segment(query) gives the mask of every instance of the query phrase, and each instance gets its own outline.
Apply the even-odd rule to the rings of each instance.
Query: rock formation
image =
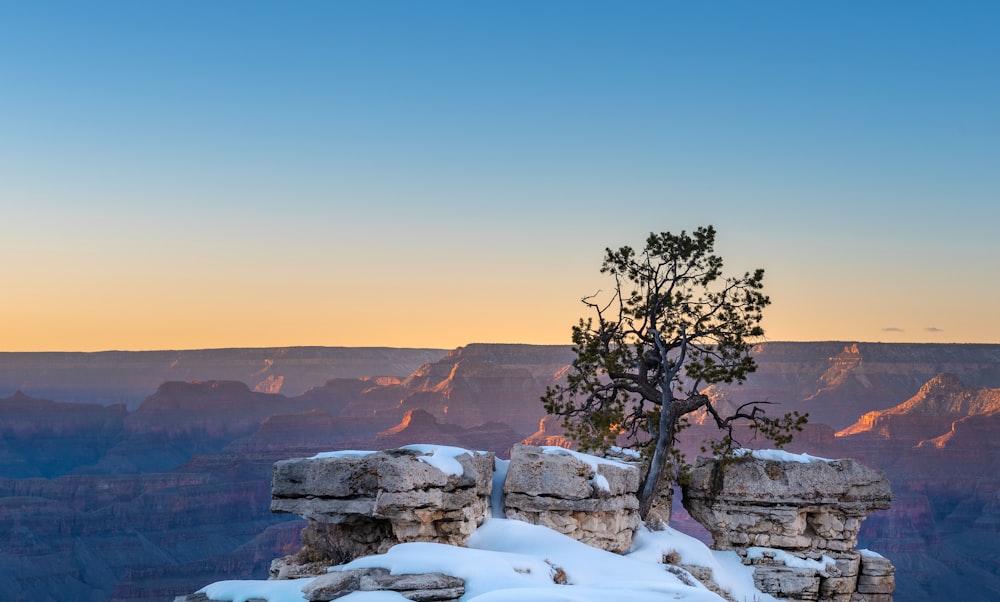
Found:
[[[54,477],[96,462],[116,444],[121,437],[126,411],[123,405],[104,407],[94,404],[64,403],[33,398],[17,391],[13,395],[0,399],[0,478]],[[19,444],[24,441],[31,441],[29,445]]]
[[[461,596],[463,583],[445,575],[391,576],[383,569],[325,571],[329,565],[339,565],[359,556],[380,553],[403,541],[425,541],[461,546],[489,514],[494,456],[449,448],[413,447],[379,452],[344,452],[279,462],[275,465],[271,510],[296,513],[310,520],[303,551],[274,562],[271,575],[275,580],[321,575],[304,589],[307,600],[325,602],[355,591],[394,590],[413,600],[454,600]],[[752,568],[757,588],[781,599],[826,602],[890,602],[895,583],[892,563],[873,552],[855,550],[860,523],[874,510],[888,508],[892,495],[884,475],[849,460],[826,460],[773,452],[758,455],[754,451],[734,460],[699,459],[683,489],[687,511],[712,532],[716,549],[733,550]],[[594,547],[620,553],[628,552],[640,521],[637,513],[640,470],[636,465],[584,455],[561,448],[518,445],[513,450],[502,484],[504,517],[545,526]],[[679,575],[694,575],[714,587],[709,570],[685,565]],[[449,457],[455,466],[442,464]]]
[[[631,545],[633,534],[640,524],[637,494],[640,480],[640,467],[613,461],[596,461],[591,457],[557,449],[517,445],[513,450],[503,489],[506,517],[545,526],[592,546],[620,553],[627,551]]]
[[[913,444],[946,435],[952,428],[953,422],[975,416],[992,416],[1000,413],[1000,388],[970,387],[953,374],[941,373],[925,383],[915,395],[897,406],[884,410],[865,413],[859,421],[837,433],[839,437],[869,433],[889,439],[909,442]]]
[[[391,591],[397,592],[407,599],[422,602],[456,602],[465,593],[465,585],[462,579],[440,573],[432,573],[391,575],[387,569],[374,568],[331,572],[320,576],[303,588],[303,597],[312,602],[327,602],[352,592]]]
[[[401,401],[403,410],[419,407],[450,423],[468,427],[489,422],[504,422],[518,432],[529,433],[545,414],[538,399],[546,386],[555,383],[573,357],[568,346],[543,346],[508,344],[471,344],[457,349],[438,361],[424,366],[413,373],[403,384],[410,394]]]
[[[754,576],[758,588],[779,598],[841,602],[864,600],[871,602],[888,602],[895,587],[892,564],[880,556],[855,550],[862,521],[874,510],[889,508],[892,496],[887,479],[881,473],[849,460],[825,460],[787,454],[746,454],[733,460],[699,458],[683,486],[683,502],[688,512],[712,533],[715,549],[736,550],[755,569]]]
[[[752,351],[759,368],[742,387],[721,387],[734,393],[735,399],[765,399],[782,403],[781,412],[796,410],[810,413],[810,422],[827,424],[838,430],[845,428],[865,412],[889,408],[912,396],[930,379],[943,372],[951,373],[974,387],[1000,387],[1000,345],[983,345],[817,342],[769,342],[757,346]]]
[[[493,454],[430,446],[415,446],[380,452],[346,452],[278,462],[274,468],[271,511],[297,514],[310,521],[302,535],[304,546],[297,554],[280,559],[272,565],[271,578],[292,578],[319,573],[327,566],[340,564],[360,556],[383,552],[397,543],[420,540],[459,546],[492,513],[491,496],[494,467]],[[639,525],[637,492],[640,478],[638,467],[613,460],[602,460],[556,447],[542,448],[515,445],[502,485],[504,517],[546,526],[595,547],[621,553],[629,550],[634,532]],[[454,455],[455,468],[450,474],[441,469],[439,456]]]
[[[448,350],[430,349],[402,349],[378,347],[286,347],[156,351],[111,351],[90,353],[68,352],[0,352],[0,395],[6,395],[19,389],[30,395],[79,402],[107,404],[122,403],[133,409],[164,381],[235,380],[246,383],[255,391],[295,396],[334,377],[351,378],[386,375],[406,376],[422,365],[439,359]]]
[[[487,423],[467,428],[452,424],[442,423],[430,413],[421,409],[413,409],[406,413],[399,424],[376,434],[373,443],[377,448],[388,449],[432,440],[434,444],[487,450],[508,455],[511,448],[523,439],[523,435],[515,432],[506,424],[498,422]]]
[[[539,446],[554,446],[563,447],[569,449],[575,446],[574,442],[566,436],[566,432],[561,423],[562,418],[558,416],[547,416],[540,420],[538,429],[536,432],[524,439],[523,443],[528,445]]]
[[[494,466],[494,454],[417,446],[380,452],[348,452],[282,461],[274,465],[271,512],[296,514],[311,521],[303,537],[306,547],[294,558],[283,563],[293,565],[326,560],[328,564],[339,564],[360,556],[380,553],[400,542],[425,541],[461,545],[489,514]],[[445,458],[449,451],[457,452],[450,460]]]

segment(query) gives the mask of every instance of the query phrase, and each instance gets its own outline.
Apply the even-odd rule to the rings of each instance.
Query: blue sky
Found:
[[[607,285],[597,273],[604,246],[639,245],[648,232],[716,225],[720,251],[734,271],[764,266],[772,300],[765,323],[769,339],[1000,342],[997,223],[1000,216],[1000,5],[990,2],[245,2],[42,2],[0,4],[0,204],[4,220],[0,350],[319,345],[454,346],[474,341],[564,343],[581,309],[579,298]]]

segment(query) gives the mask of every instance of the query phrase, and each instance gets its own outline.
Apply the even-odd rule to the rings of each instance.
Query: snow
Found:
[[[342,451],[320,452],[310,458],[311,459],[337,458],[344,457],[364,457],[375,453],[374,451],[354,450],[340,450]]]
[[[641,453],[633,449],[629,448],[623,448],[615,446],[612,446],[611,449],[612,452],[633,458],[636,460],[641,460]]]
[[[630,467],[630,465],[617,460],[602,458],[595,456],[557,446],[542,446],[543,453],[554,455],[570,455],[587,464],[592,467],[595,472],[600,464],[624,467]]]
[[[600,474],[595,473],[594,477],[590,480],[595,486],[604,491],[610,491],[610,484],[604,476]]]
[[[221,600],[232,600],[232,602],[245,602],[249,599],[257,598],[266,600],[270,602],[302,602],[304,599],[301,592],[301,588],[313,579],[295,579],[291,580],[258,581],[240,580],[223,581],[212,584],[202,589],[197,593],[205,593],[210,599]],[[366,600],[363,602],[377,602],[374,600]]]
[[[464,474],[464,469],[456,458],[463,454],[475,454],[467,449],[450,446],[418,444],[404,446],[402,449],[406,449],[426,454],[417,458],[417,459],[437,468],[447,475],[460,476]],[[350,457],[364,457],[377,452],[358,450],[345,450],[341,451],[322,452],[315,455],[310,459]]]
[[[649,601],[720,602],[721,598],[697,582],[690,586],[661,565],[664,554],[676,553],[682,564],[710,567],[717,583],[732,594],[736,602],[779,602],[774,598],[760,592],[753,586],[752,567],[744,566],[735,552],[712,551],[696,539],[671,528],[655,532],[642,528],[637,532],[632,550],[623,556],[591,547],[544,527],[513,520],[492,518],[487,520],[470,538],[466,548],[435,543],[419,542],[398,544],[384,554],[360,558],[331,570],[385,567],[395,574],[439,572],[465,579],[467,588],[462,602],[604,602],[611,600]],[[200,590],[211,598],[238,602],[258,598],[273,602],[304,602],[300,590],[310,579],[281,581],[221,581]],[[399,602],[405,598],[394,592],[356,592],[342,598],[346,602]],[[553,575],[560,569],[565,573],[567,584],[554,584]]]
[[[450,446],[438,445],[416,444],[404,446],[402,449],[406,449],[420,452],[426,454],[417,458],[419,460],[439,469],[446,475],[459,476],[464,475],[464,468],[456,459],[459,455],[467,454],[471,455],[477,453],[462,448]]]
[[[610,485],[606,478],[602,475],[598,474],[598,466],[602,464],[623,467],[630,467],[630,465],[620,461],[601,458],[594,456],[556,446],[542,446],[543,453],[554,455],[569,455],[589,465],[593,471],[595,476],[589,481],[603,491],[610,491]]]
[[[750,456],[756,459],[784,462],[788,462],[807,463],[819,461],[824,462],[830,462],[834,460],[805,454],[795,454],[779,450],[760,450],[738,449],[733,451],[734,457],[741,457]]]
[[[712,568],[713,578],[720,587],[729,592],[737,602],[779,602],[777,599],[756,589],[753,579],[753,567],[743,565],[741,558],[734,551],[713,551],[698,539],[668,527],[661,531],[651,531],[642,526],[635,534],[632,550],[626,557],[649,563],[660,563],[664,555],[674,552],[679,556],[681,564]]]
[[[859,551],[862,557],[873,558],[881,559],[885,557],[878,553],[867,549],[860,549]]]
[[[793,568],[806,568],[824,572],[829,568],[836,566],[836,561],[828,556],[824,555],[820,560],[814,560],[801,558],[778,549],[758,547],[751,547],[747,549],[747,559],[759,559],[765,557],[766,554],[772,557],[777,561],[782,562],[787,566]]]
[[[464,579],[466,584],[465,602],[522,602],[526,600],[589,602],[603,602],[610,599],[649,600],[677,599],[692,602],[718,602],[720,598],[703,587],[686,585],[676,576],[666,571],[662,565],[608,552],[591,547],[544,527],[508,519],[489,519],[470,537],[467,548],[431,543],[408,543],[396,545],[384,554],[357,559],[341,569],[386,567],[394,574],[407,573],[442,572]],[[553,583],[552,575],[559,569],[565,572],[567,585]],[[374,602],[359,596],[358,602]]]

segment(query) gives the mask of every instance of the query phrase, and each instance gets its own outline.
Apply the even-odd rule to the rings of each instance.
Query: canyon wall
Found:
[[[565,346],[471,345],[447,353],[422,350],[341,350],[327,358],[314,348],[285,350],[302,364],[280,362],[274,350],[215,350],[177,357],[165,351],[155,358],[156,371],[148,372],[137,354],[0,354],[0,429],[0,541],[0,584],[16,598],[102,600],[163,600],[224,576],[266,576],[269,559],[298,544],[302,521],[269,513],[270,466],[278,460],[340,449],[384,449],[423,441],[491,451],[504,458],[521,439],[567,446],[557,421],[544,421],[539,395],[564,374],[573,353]],[[1000,545],[995,542],[1000,522],[998,416],[969,409],[990,407],[976,391],[1000,388],[1000,345],[907,345],[832,343],[769,343],[756,349],[759,369],[744,387],[713,390],[718,399],[778,401],[777,411],[810,411],[811,423],[789,449],[830,457],[851,457],[887,472],[897,496],[892,510],[878,512],[861,528],[860,543],[885,551],[897,568],[897,599],[919,602],[956,594],[966,600],[994,600],[1000,593]],[[929,405],[950,410],[942,414],[889,411],[909,401],[942,372],[957,392],[957,401]],[[41,396],[39,383],[61,394]],[[688,439],[682,441],[694,457],[698,447]],[[196,369],[199,353],[212,360]],[[142,389],[137,401],[124,394]]]

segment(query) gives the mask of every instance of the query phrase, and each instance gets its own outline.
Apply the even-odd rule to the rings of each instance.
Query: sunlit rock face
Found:
[[[956,421],[972,417],[986,417],[1000,415],[1000,388],[974,387],[966,384],[953,374],[941,373],[925,383],[916,394],[901,404],[885,410],[869,412],[865,414],[854,424],[838,432],[838,437],[867,434],[910,444],[915,444],[926,441],[939,447],[945,445]]]
[[[712,534],[715,549],[737,550],[747,565],[754,566],[757,587],[779,598],[831,602],[861,601],[882,602],[890,600],[895,584],[893,567],[887,559],[855,550],[862,522],[872,511],[889,508],[892,498],[889,482],[881,472],[866,467],[852,460],[824,460],[786,454],[746,456],[725,462],[712,458],[699,458],[683,487],[684,505],[688,512]]]
[[[388,449],[430,441],[436,444],[492,451],[503,456],[507,456],[511,447],[522,439],[522,435],[513,431],[509,426],[503,423],[493,422],[465,428],[453,424],[443,423],[430,413],[421,409],[413,409],[406,413],[400,423],[391,428],[378,433],[374,438],[373,447],[380,449]]]
[[[576,447],[574,442],[567,437],[565,429],[561,425],[562,418],[558,416],[546,416],[540,420],[538,430],[523,441],[524,444],[536,446],[556,446],[571,449]]]
[[[743,386],[720,386],[719,390],[732,394],[734,400],[765,399],[781,403],[783,412],[792,409],[810,413],[810,422],[827,424],[837,430],[847,428],[864,413],[890,408],[915,395],[927,381],[944,372],[952,374],[971,387],[1000,387],[1000,345],[984,345],[817,342],[768,342],[754,347],[753,354],[759,367]]]
[[[546,386],[553,384],[560,378],[574,356],[568,346],[554,346],[503,344],[471,344],[456,349],[438,361],[426,365],[411,374],[403,383],[407,396],[401,401],[401,409],[423,408],[443,421],[467,427],[490,422],[504,422],[520,433],[531,433],[545,413],[539,400]]]

